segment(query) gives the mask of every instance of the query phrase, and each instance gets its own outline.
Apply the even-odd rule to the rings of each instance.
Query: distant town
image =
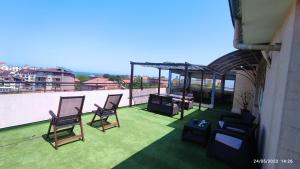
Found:
[[[128,88],[128,84],[130,83],[129,75],[113,75],[109,74],[97,75],[94,74],[88,75],[85,73],[74,73],[73,71],[63,68],[39,68],[28,65],[20,66],[13,66],[0,61],[0,93],[29,92],[40,92],[51,91],[63,91],[86,90],[102,90],[119,89],[123,89]],[[134,86],[137,87],[141,85],[141,80],[145,88],[150,87],[158,83],[158,77],[138,76],[134,76]],[[164,76],[161,80],[162,87],[167,87],[168,80]]]

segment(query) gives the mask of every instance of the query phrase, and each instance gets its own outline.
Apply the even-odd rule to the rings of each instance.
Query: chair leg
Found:
[[[48,129],[47,138],[49,138],[49,136],[51,129],[52,124],[52,120],[51,119],[50,124]]]
[[[95,113],[93,118],[92,119],[91,124],[90,122],[91,127],[93,123],[97,114]]]
[[[104,120],[103,117],[100,116],[101,125],[102,127],[102,131],[105,132]]]
[[[54,137],[55,145],[55,149],[58,149],[58,142],[57,133],[57,129],[55,125],[53,125],[54,131]]]
[[[84,135],[82,123],[82,120],[80,118],[80,127],[81,133],[82,141],[84,141]]]
[[[116,120],[117,122],[119,128],[120,126],[120,124],[118,118],[117,113],[115,113]]]
[[[75,126],[72,126],[69,131],[70,133],[73,132]]]

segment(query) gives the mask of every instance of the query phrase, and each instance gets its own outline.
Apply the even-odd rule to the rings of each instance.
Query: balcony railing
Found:
[[[41,81],[32,82],[14,81],[0,81],[0,94],[24,93],[37,92],[52,92],[73,91],[81,91],[102,90],[127,89],[129,88],[130,84],[131,83],[87,83],[63,82],[57,81],[53,82]],[[157,88],[158,84],[156,83],[143,83],[142,85],[138,83],[136,85],[134,82],[133,87],[134,89],[153,88]],[[165,87],[167,86],[163,86],[161,87]]]

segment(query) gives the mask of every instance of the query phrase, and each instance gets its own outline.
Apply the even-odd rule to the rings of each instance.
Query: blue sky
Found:
[[[232,46],[233,28],[230,17],[228,4],[228,0],[101,0],[0,0],[0,60],[13,65],[21,65],[28,64],[41,67],[53,67],[60,66],[69,68],[75,71],[80,71],[122,74],[129,74],[130,70],[129,61],[154,62],[162,62],[166,61],[175,62],[187,62],[206,65],[215,59],[234,50]],[[138,68],[136,72],[143,75],[150,74],[157,71],[153,69]]]

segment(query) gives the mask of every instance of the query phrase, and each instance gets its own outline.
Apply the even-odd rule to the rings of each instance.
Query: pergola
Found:
[[[169,76],[172,70],[173,71],[179,71],[183,72],[184,78],[184,82],[183,86],[182,99],[181,110],[180,119],[183,119],[184,113],[183,102],[184,104],[186,94],[187,82],[188,74],[191,72],[201,72],[202,77],[200,90],[201,94],[201,100],[199,104],[199,108],[201,107],[202,97],[203,84],[203,80],[204,72],[206,71],[210,71],[210,69],[205,66],[192,64],[186,62],[184,63],[177,63],[165,62],[161,63],[141,62],[130,62],[131,66],[130,84],[129,97],[129,105],[132,106],[132,101],[133,97],[132,93],[133,89],[134,66],[138,65],[146,67],[150,67],[158,69],[158,94],[160,94],[161,78],[161,70],[169,70]],[[169,77],[169,84],[171,79]]]
[[[263,57],[261,51],[257,50],[237,50],[232,52],[231,52],[217,59],[208,65],[207,67],[221,75],[223,75],[232,70],[236,71],[236,70],[245,72],[243,73],[245,74],[239,74],[245,77],[255,84],[256,72],[256,68],[259,63]]]

